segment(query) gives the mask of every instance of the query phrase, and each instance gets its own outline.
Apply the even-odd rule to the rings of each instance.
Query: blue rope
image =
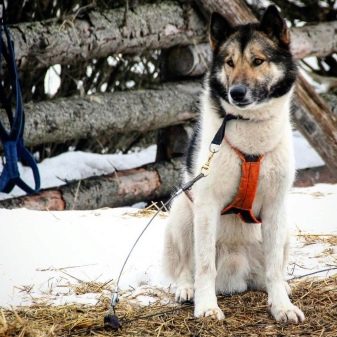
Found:
[[[24,113],[20,82],[18,72],[15,60],[14,45],[8,28],[4,23],[3,17],[0,18],[0,72],[2,68],[2,56],[7,64],[11,79],[12,91],[8,98],[6,95],[4,86],[0,82],[0,102],[2,106],[6,111],[10,126],[10,130],[8,132],[0,120],[0,140],[2,143],[4,155],[4,165],[3,170],[0,176],[0,192],[9,193],[16,186],[20,187],[24,191],[29,194],[36,193],[40,190],[40,174],[35,160],[24,144],[23,138],[25,118]],[[26,184],[20,177],[18,166],[18,161],[22,161],[26,165],[30,167],[32,171],[35,184],[34,188]],[[14,115],[11,105],[11,99],[14,90],[16,106]],[[2,14],[4,14],[4,5],[2,0],[0,6],[2,6]],[[7,43],[6,44],[2,36],[5,35]]]

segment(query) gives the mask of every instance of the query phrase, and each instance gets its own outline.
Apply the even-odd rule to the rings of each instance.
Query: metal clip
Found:
[[[112,296],[111,303],[111,308],[112,306],[113,310],[119,301],[118,291],[115,291]]]
[[[205,176],[207,176],[209,172],[210,166],[211,161],[213,157],[216,152],[212,151],[210,151],[208,158],[206,162],[202,167],[201,169],[201,173]]]

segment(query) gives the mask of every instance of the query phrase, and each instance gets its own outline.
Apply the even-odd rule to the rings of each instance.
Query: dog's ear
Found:
[[[281,45],[288,47],[290,43],[290,34],[289,30],[285,21],[281,16],[277,8],[273,4],[266,9],[260,22],[260,27],[266,34],[272,38],[277,38]]]
[[[218,13],[215,12],[211,15],[209,31],[209,36],[211,47],[214,49],[222,42],[226,40],[226,39],[232,31],[232,27],[224,17]]]

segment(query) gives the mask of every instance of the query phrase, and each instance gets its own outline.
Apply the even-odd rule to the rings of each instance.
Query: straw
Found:
[[[159,336],[167,337],[172,336],[198,336],[202,337],[217,336],[253,337],[262,336],[316,336],[337,337],[337,275],[324,279],[317,279],[309,278],[292,282],[293,293],[292,297],[293,303],[301,307],[306,315],[305,322],[297,324],[286,324],[276,323],[268,312],[266,293],[249,291],[244,293],[230,296],[222,296],[218,298],[219,305],[227,317],[221,322],[209,319],[194,319],[193,314],[193,306],[187,305],[176,305],[172,298],[169,304],[163,305],[160,300],[148,306],[133,305],[127,298],[122,298],[117,308],[117,313],[122,323],[122,330],[114,331],[103,329],[103,318],[109,306],[110,298],[105,288],[97,305],[72,304],[59,306],[43,304],[21,307],[17,307],[13,310],[5,309],[0,310],[0,336],[23,336],[27,337],[60,336]],[[77,289],[77,293],[85,293],[86,289],[91,292],[100,288],[99,284],[94,283],[87,286],[83,285]]]

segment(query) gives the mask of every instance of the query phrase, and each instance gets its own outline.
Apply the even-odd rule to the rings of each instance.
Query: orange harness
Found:
[[[208,172],[210,161],[214,154],[218,151],[223,140],[226,140],[229,145],[238,155],[242,162],[241,169],[242,172],[238,191],[232,202],[221,211],[221,214],[237,214],[244,223],[261,223],[260,219],[255,216],[253,212],[253,205],[258,187],[259,175],[261,163],[264,157],[263,155],[247,155],[236,148],[229,143],[225,136],[226,123],[231,120],[248,120],[240,116],[235,116],[230,114],[226,114],[220,105],[220,107],[223,111],[224,117],[222,124],[215,135],[211,143],[211,146],[216,146],[218,150],[211,151],[211,155],[203,167]],[[193,185],[197,181],[205,176],[201,170],[201,173],[193,179],[185,184],[178,192],[179,193],[184,192],[190,201],[193,202],[193,200],[189,190]]]
[[[240,217],[243,222],[248,223],[262,223],[258,218],[256,218],[253,212],[253,205],[255,198],[258,186],[260,167],[263,155],[247,155],[232,146],[231,146],[236,152],[240,158],[242,162],[241,167],[241,177],[238,191],[232,202],[221,211],[221,214],[236,214]]]
[[[229,144],[235,151],[238,155],[242,162],[241,167],[241,175],[239,187],[238,191],[232,202],[221,211],[221,215],[228,214],[236,214],[240,217],[243,222],[248,223],[261,223],[261,220],[256,217],[253,212],[253,205],[258,187],[259,175],[261,163],[264,157],[263,155],[248,155],[243,153],[229,143]],[[192,203],[193,201],[191,194],[189,190],[185,190],[185,194]]]

